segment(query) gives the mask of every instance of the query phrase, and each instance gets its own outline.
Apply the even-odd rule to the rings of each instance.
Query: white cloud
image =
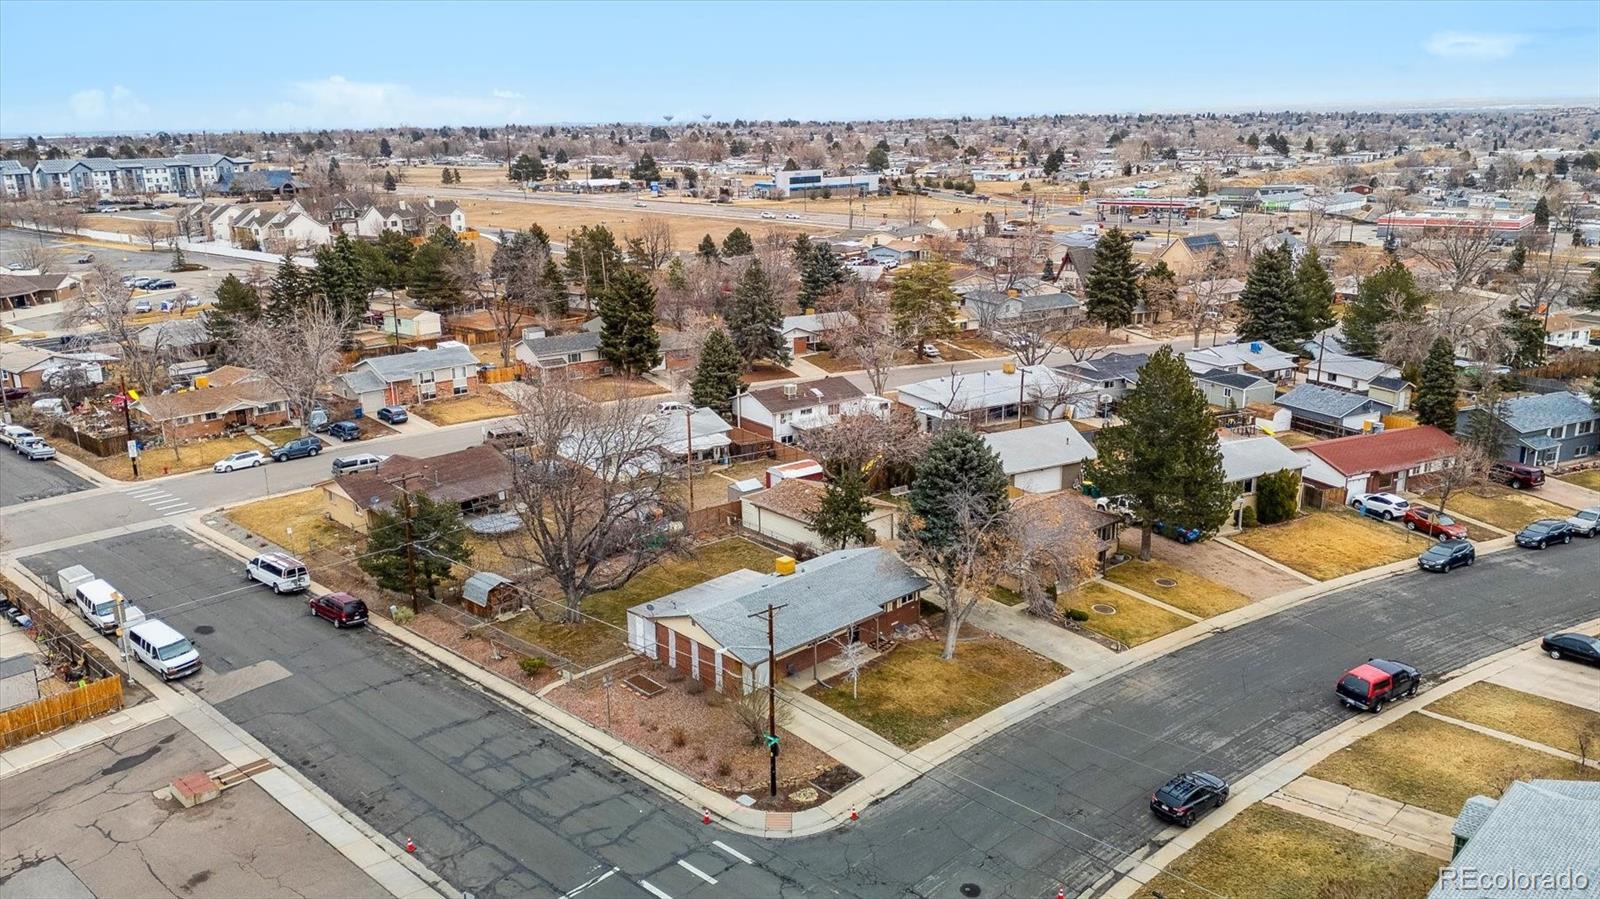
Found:
[[[288,86],[287,98],[262,110],[241,109],[240,120],[250,127],[284,128],[365,127],[404,124],[428,125],[491,122],[527,117],[528,111],[516,92],[496,90],[487,95],[455,95],[423,93],[408,85],[396,83],[352,81],[338,74],[318,80],[294,82]]]
[[[132,91],[121,85],[116,85],[108,92],[98,88],[85,89],[72,93],[67,105],[78,129],[87,129],[118,127],[142,128],[147,126],[151,108],[141,101]]]
[[[1486,60],[1503,59],[1510,56],[1522,45],[1531,39],[1526,35],[1503,33],[1477,33],[1447,31],[1434,33],[1424,45],[1429,54],[1441,57]]]

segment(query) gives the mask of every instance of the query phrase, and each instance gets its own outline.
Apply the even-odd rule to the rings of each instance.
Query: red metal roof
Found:
[[[1346,476],[1373,472],[1389,474],[1408,470],[1423,463],[1453,456],[1458,448],[1454,438],[1432,425],[1384,430],[1376,433],[1356,435],[1324,441],[1309,445],[1303,448]]]

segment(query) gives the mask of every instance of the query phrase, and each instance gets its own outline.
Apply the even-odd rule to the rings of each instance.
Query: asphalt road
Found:
[[[1429,678],[1538,635],[1600,615],[1600,546],[1587,541],[1542,552],[1509,551],[1485,557],[1474,568],[1443,576],[1409,573],[1343,591],[1221,634],[1110,679],[991,739],[866,810],[861,823],[824,836],[767,842],[705,829],[691,814],[487,697],[367,632],[339,632],[302,614],[296,600],[241,586],[239,565],[180,531],[164,528],[30,557],[23,563],[45,576],[65,564],[86,564],[147,609],[174,609],[167,619],[198,640],[210,671],[192,684],[205,696],[216,675],[276,661],[288,676],[216,704],[380,830],[399,839],[416,837],[426,862],[456,885],[484,896],[556,894],[617,868],[590,896],[640,896],[643,880],[670,897],[813,895],[1034,897],[1089,887],[1127,854],[1163,835],[1144,805],[1151,790],[1174,772],[1200,768],[1235,779],[1352,715],[1337,705],[1330,689],[1338,672],[1373,655],[1415,663]],[[754,862],[747,865],[710,842],[718,839]],[[689,873],[681,860],[712,876],[713,885]]]
[[[30,461],[18,455],[8,447],[0,446],[0,507],[10,506],[84,490],[92,485],[55,462],[51,461]]]

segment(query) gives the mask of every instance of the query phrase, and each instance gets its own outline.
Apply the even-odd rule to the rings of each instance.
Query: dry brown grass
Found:
[[[1496,486],[1487,486],[1468,491],[1459,491],[1452,494],[1446,507],[1447,514],[1452,511],[1508,531],[1515,532],[1534,520],[1545,518],[1564,518],[1572,514],[1573,510],[1522,491]],[[1436,494],[1424,497],[1431,502],[1436,501]]]
[[[1579,752],[1579,736],[1588,733],[1591,753],[1600,754],[1600,713],[1566,703],[1487,682],[1478,682],[1427,705],[1429,709],[1440,714],[1493,729],[1575,754]]]
[[[1588,489],[1600,491],[1600,468],[1596,468],[1561,476],[1560,479]]]
[[[1088,613],[1089,617],[1083,626],[1131,646],[1135,646],[1188,626],[1193,622],[1150,603],[1144,602],[1100,583],[1090,582],[1060,596],[1057,603],[1062,610],[1075,609]],[[1108,614],[1094,610],[1095,605],[1108,606],[1116,610]]]
[[[142,450],[139,460],[140,480],[172,474],[208,469],[217,461],[231,453],[253,449],[266,453],[270,448],[246,436],[235,436],[204,440],[174,448],[163,446]],[[52,444],[62,453],[86,464],[108,477],[120,480],[134,480],[132,463],[124,453],[101,458],[85,451],[68,441],[62,440]],[[299,428],[284,428],[261,433],[276,445],[300,435]]]
[[[570,389],[592,401],[603,402],[652,396],[668,392],[665,388],[654,382],[641,378],[627,378],[616,376],[597,377],[566,382]]]
[[[226,517],[236,524],[293,553],[309,554],[313,547],[323,549],[338,546],[365,545],[365,536],[326,517],[322,490],[313,488],[235,507],[226,513]]]
[[[411,413],[437,425],[447,425],[502,417],[515,414],[517,410],[514,404],[502,395],[491,390],[480,393],[435,400],[412,407]]]
[[[1250,604],[1250,598],[1227,587],[1160,560],[1141,561],[1136,558],[1108,570],[1106,579],[1125,587],[1145,594],[1203,618],[1214,616]],[[1168,579],[1177,582],[1175,586],[1164,586],[1157,583],[1157,579]]]
[[[1332,755],[1306,772],[1310,775],[1452,816],[1459,813],[1465,800],[1474,795],[1499,796],[1512,781],[1545,778],[1600,780],[1600,771],[1576,766],[1573,762],[1419,714],[1411,713]]]
[[[1289,522],[1247,530],[1230,538],[1238,543],[1319,580],[1327,580],[1366,569],[1415,557],[1435,541],[1347,511],[1313,511]]]
[[[649,219],[665,221],[671,231],[673,249],[692,251],[707,233],[719,243],[735,227],[743,228],[756,242],[776,231],[788,238],[803,233],[816,235],[838,231],[838,227],[810,223],[800,224],[777,221],[747,221],[676,214],[662,214],[649,208],[599,206],[576,201],[574,205],[501,199],[457,197],[472,227],[484,232],[523,230],[537,223],[557,241],[565,244],[567,232],[586,226],[604,225],[621,239]],[[651,205],[662,201],[648,200]]]

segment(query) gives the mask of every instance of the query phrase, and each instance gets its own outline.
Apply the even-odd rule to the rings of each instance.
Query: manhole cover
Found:
[[[215,632],[215,627],[208,625],[197,625],[194,629],[197,634],[202,635],[209,635]]]
[[[965,883],[960,886],[959,891],[964,897],[980,897],[982,890],[976,883]]]
[[[1091,605],[1091,609],[1095,612],[1102,615],[1112,615],[1118,611],[1115,607],[1108,604],[1098,603]]]
[[[1165,588],[1172,588],[1178,586],[1178,582],[1173,579],[1165,577],[1154,578],[1154,583],[1159,586]]]

